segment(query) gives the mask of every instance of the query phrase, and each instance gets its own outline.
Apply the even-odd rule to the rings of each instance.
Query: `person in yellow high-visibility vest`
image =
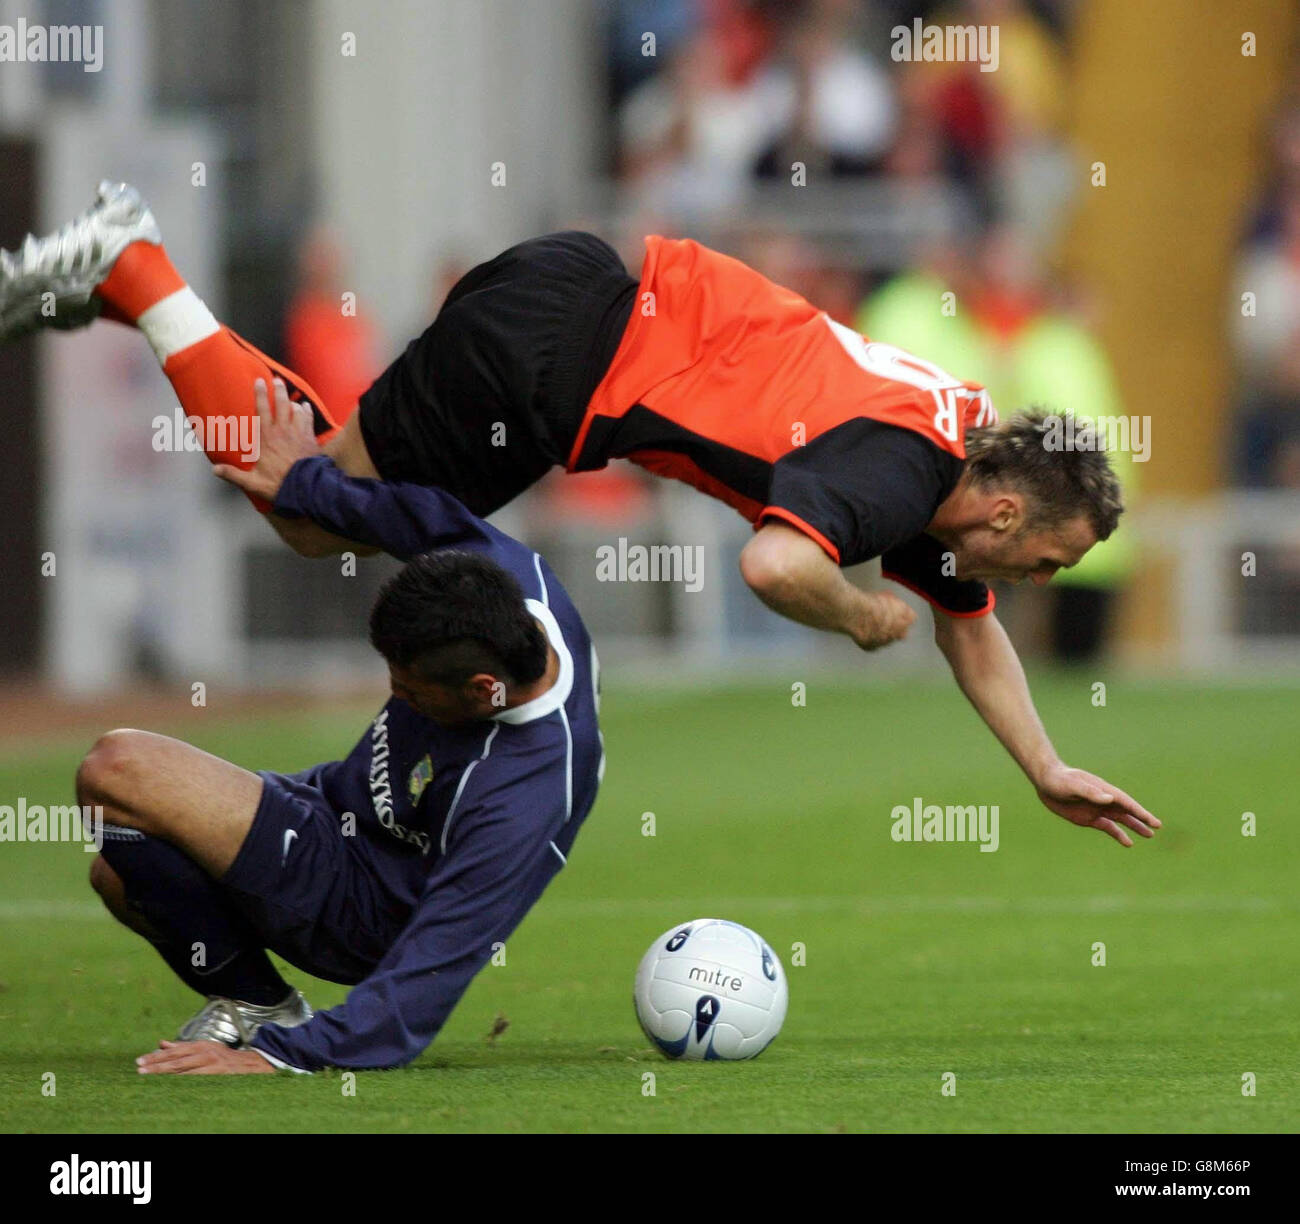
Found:
[[[1103,348],[1083,323],[1064,310],[1053,310],[1031,322],[1016,336],[1008,356],[1007,387],[1011,394],[1010,404],[1022,407],[1031,404],[1055,412],[1072,413],[1080,421],[1121,416],[1123,408],[1113,369]],[[1105,649],[1113,623],[1117,600],[1134,567],[1136,550],[1131,530],[1121,529],[1089,551],[1078,564],[1056,573],[1050,585],[1053,590],[1051,640],[1054,655],[1063,662],[1078,663],[1093,659]],[[1146,448],[1151,440],[1144,434],[1110,438],[1110,459],[1130,507],[1137,484],[1136,441]],[[1115,449],[1122,442],[1128,442],[1128,450]]]

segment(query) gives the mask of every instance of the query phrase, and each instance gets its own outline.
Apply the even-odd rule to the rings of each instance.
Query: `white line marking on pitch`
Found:
[[[1046,914],[1107,913],[1179,913],[1183,912],[1268,913],[1297,907],[1264,898],[1189,896],[1130,898],[1109,895],[1080,898],[1036,897],[1013,899],[977,897],[894,897],[810,896],[806,897],[736,897],[701,899],[650,898],[554,899],[540,908],[539,913],[555,916],[585,916],[697,912],[723,915],[747,910],[786,913],[841,911],[857,913],[1041,913]],[[73,920],[109,916],[101,903],[94,901],[28,899],[0,902],[0,921]]]
[[[1259,897],[1189,896],[1129,898],[1120,896],[1003,898],[960,896],[902,896],[898,897],[838,896],[739,897],[665,898],[554,899],[537,912],[578,916],[669,911],[685,915],[689,911],[719,914],[749,909],[782,912],[845,911],[855,913],[950,913],[954,912],[1103,913],[1145,912],[1150,913],[1209,912],[1267,913],[1295,906]]]

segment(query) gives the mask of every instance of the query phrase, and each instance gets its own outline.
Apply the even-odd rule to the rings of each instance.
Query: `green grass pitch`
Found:
[[[805,709],[792,706],[789,682],[694,694],[613,688],[604,701],[609,768],[603,793],[559,879],[508,944],[505,965],[484,970],[437,1041],[410,1069],[360,1073],[350,1096],[343,1077],[139,1078],[132,1059],[175,1030],[197,1004],[144,943],[108,918],[85,883],[89,857],[79,846],[0,845],[0,1131],[19,1131],[1041,1131],[1294,1132],[1300,1119],[1300,935],[1295,885],[1300,846],[1294,787],[1300,711],[1295,690],[1111,684],[1106,708],[1092,706],[1090,679],[1055,676],[1036,684],[1039,706],[1064,756],[1130,790],[1167,823],[1158,839],[1125,850],[1096,832],[1074,829],[1039,807],[1026,783],[951,685],[910,683],[863,689],[810,680]],[[783,1034],[759,1060],[738,1064],[669,1063],[648,1047],[631,1011],[632,972],[651,939],[676,922],[708,915],[753,925],[786,962],[792,998]],[[362,731],[368,710],[204,724],[195,742],[250,767],[293,769],[342,753]],[[890,839],[890,810],[919,796],[931,803],[999,804],[1001,848],[992,854],[968,844],[897,844]],[[70,777],[83,743],[62,740],[0,757],[0,802],[71,803]],[[287,972],[318,1007],[333,1005],[346,991]],[[1257,836],[1241,835],[1245,811],[1257,814]],[[642,836],[644,812],[655,813],[656,836]],[[498,1013],[510,1027],[489,1042]]]

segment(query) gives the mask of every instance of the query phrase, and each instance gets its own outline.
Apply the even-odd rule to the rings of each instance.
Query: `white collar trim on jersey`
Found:
[[[572,689],[574,677],[574,668],[572,656],[563,638],[558,622],[547,606],[533,599],[525,599],[525,606],[542,624],[559,661],[559,672],[551,688],[530,701],[503,711],[493,716],[495,721],[516,725],[530,722],[546,716],[563,707]]]

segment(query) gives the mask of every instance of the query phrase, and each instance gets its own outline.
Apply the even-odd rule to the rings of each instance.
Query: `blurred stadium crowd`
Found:
[[[1096,329],[1105,301],[1059,255],[1088,168],[1070,143],[1072,0],[871,0],[606,0],[602,71],[610,116],[604,133],[610,207],[573,220],[608,233],[635,271],[645,232],[697,237],[734,254],[843,322],[989,387],[1003,413],[1034,403],[1092,418],[1125,414],[1114,370]],[[1229,469],[1242,487],[1300,488],[1300,101],[1291,101],[1275,120],[1268,185],[1243,234],[1239,280],[1269,304],[1265,327],[1230,303],[1240,447]],[[316,228],[303,238],[297,258],[297,291],[285,306],[284,354],[345,416],[382,362],[382,347],[366,317],[340,321],[337,305],[345,261],[330,232]],[[1093,659],[1107,644],[1118,596],[1133,573],[1137,551],[1130,531],[1094,549],[1082,564],[1053,581],[1042,643],[1062,662]],[[644,523],[663,489],[629,464],[574,481],[553,479],[542,489],[543,516],[563,538],[577,523]],[[978,62],[898,62],[891,54],[896,28],[925,24],[997,27],[997,71],[984,71]],[[437,267],[430,300],[434,308],[471,260],[454,254]],[[1132,506],[1140,496],[1139,467],[1123,452],[1114,456]],[[797,173],[812,184],[806,208],[792,208],[788,187]]]
[[[1247,487],[1300,489],[1300,65],[1293,70],[1290,92],[1271,125],[1268,144],[1269,167],[1264,190],[1248,211],[1235,277],[1235,290],[1229,311],[1236,372],[1240,449],[1232,458],[1235,481]],[[1243,294],[1255,295],[1253,314],[1242,313]]]
[[[1115,455],[1134,519],[1171,501],[1166,535],[1124,529],[1040,593],[999,590],[999,610],[1022,652],[1085,661],[1121,643],[1130,658],[1154,642],[1160,660],[1236,667],[1239,639],[1268,636],[1283,652],[1300,634],[1300,549],[1278,529],[1277,497],[1300,494],[1300,59],[1277,89],[1300,26],[1272,0],[1185,22],[1173,0],[910,0],[391,0],[378,7],[335,0],[44,0],[47,18],[107,23],[103,73],[66,65],[6,65],[0,81],[5,243],[70,216],[100,172],[136,177],[222,320],[305,376],[340,416],[435,311],[460,274],[512,242],[553,228],[590,228],[614,243],[635,273],[648,232],[693,238],[742,259],[847,325],[987,386],[1003,415],[1031,403],[1092,418],[1158,413],[1156,463]],[[360,629],[382,562],[350,584],[285,552],[190,456],[152,455],[144,423],[171,399],[142,345],[111,330],[1,354],[12,462],[38,498],[10,497],[0,557],[61,551],[67,573],[97,575],[87,595],[16,571],[0,629],[16,642],[10,671],[51,667],[64,683],[111,684],[119,671],[162,678],[188,674],[193,634],[163,631],[213,606],[230,607],[201,633],[219,639],[204,666],[262,684],[273,662],[289,677],[319,676],[324,658],[369,660]],[[503,527],[525,533],[553,560],[605,647],[726,663],[752,656],[849,650],[770,615],[744,589],[733,563],[748,527],[728,509],[622,463],[579,477],[554,476],[504,512]],[[710,552],[711,577],[703,594],[594,582],[593,549],[617,537],[697,543]],[[915,25],[996,30],[996,65],[899,58],[897,31]],[[50,440],[80,436],[78,397],[93,394],[102,406],[84,456]],[[1202,135],[1205,96],[1236,90],[1233,121]],[[1237,158],[1230,169],[1185,174],[1201,147]],[[1249,19],[1274,59],[1244,60],[1237,43]],[[1094,167],[1103,155],[1123,171],[1119,189],[1095,193]],[[926,644],[907,640],[872,670],[918,663]],[[1233,558],[1249,547],[1262,557],[1258,582],[1241,583]],[[1157,317],[1163,295],[1182,294],[1178,328]],[[1237,242],[1202,197],[1217,183]],[[509,190],[490,185],[487,166],[510,163]],[[160,526],[131,527],[174,495]],[[359,57],[339,53],[339,31],[355,31]],[[1207,599],[1201,575],[1218,569],[1217,594]],[[84,465],[110,455],[91,488]],[[1175,229],[1182,248],[1152,252]]]
[[[972,224],[1010,224],[1048,242],[1056,233],[1072,176],[1062,135],[1068,104],[1068,4],[1029,5],[1018,0],[964,0],[948,5],[832,0],[616,0],[610,25],[609,86],[614,123],[612,161],[616,175],[642,208],[689,226],[745,204],[750,183],[788,177],[792,162],[803,162],[811,175],[855,183],[882,178],[896,185],[943,183]],[[1000,49],[995,71],[974,63],[891,63],[892,31],[918,18],[928,25],[997,26]],[[654,55],[645,55],[644,31],[657,31]]]

